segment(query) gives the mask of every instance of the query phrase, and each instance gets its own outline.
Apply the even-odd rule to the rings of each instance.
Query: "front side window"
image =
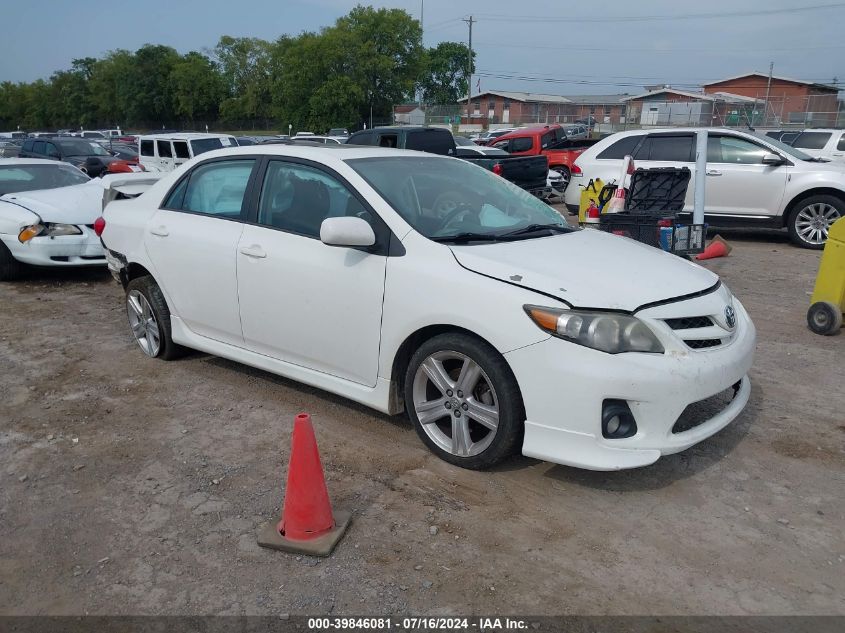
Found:
[[[757,144],[741,138],[728,136],[708,136],[708,162],[734,164],[762,164],[762,157],[771,152]]]
[[[274,160],[269,163],[262,188],[259,205],[258,224],[314,238],[319,238],[321,224],[327,217],[357,216],[372,222],[371,215],[346,186],[333,176],[313,167],[300,164]]]
[[[791,144],[793,147],[801,149],[819,150],[824,148],[832,136],[832,133],[824,132],[801,132]]]
[[[397,156],[390,157],[350,159],[346,162],[372,186],[391,207],[416,230],[428,238],[446,240],[458,238],[478,240],[503,238],[504,234],[534,225],[553,226],[558,233],[570,231],[566,222],[555,210],[524,190],[489,171],[468,162],[440,157]],[[542,236],[529,232],[518,239]]]
[[[398,146],[398,134],[381,134],[379,138],[379,146],[383,147],[394,148]]]
[[[165,205],[168,208],[176,208],[181,210],[233,219],[239,219],[242,215],[245,194],[255,160],[224,161],[207,163],[194,168],[187,180],[182,182],[171,194]]]
[[[46,143],[43,141],[35,141],[32,152],[39,154],[46,154]]]

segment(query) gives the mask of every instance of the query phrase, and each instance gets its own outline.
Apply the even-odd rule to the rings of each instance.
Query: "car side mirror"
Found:
[[[323,243],[330,246],[351,247],[369,247],[374,245],[376,240],[372,226],[362,218],[356,217],[334,217],[323,220],[320,227],[320,238]]]
[[[762,164],[770,166],[778,166],[786,163],[782,156],[774,153],[768,153],[762,156]]]

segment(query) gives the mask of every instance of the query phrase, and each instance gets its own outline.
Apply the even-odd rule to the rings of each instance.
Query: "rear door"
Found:
[[[761,164],[763,156],[772,153],[770,149],[743,137],[710,133],[708,137],[707,173],[705,195],[705,209],[708,214],[751,216],[772,216],[778,214],[785,189],[788,173],[788,165],[773,166]]]
[[[173,161],[175,166],[178,166],[191,159],[188,143],[186,140],[175,140],[172,142],[173,154]]]
[[[243,341],[238,304],[236,265],[236,250],[243,228],[256,159],[249,156],[236,159],[213,159],[197,165],[171,190],[160,208],[149,221],[144,238],[148,254],[155,269],[155,276],[167,296],[175,314],[193,333],[232,345],[243,346]]]
[[[171,171],[175,169],[176,163],[174,157],[172,144],[170,140],[158,139],[155,141],[156,145],[156,152],[160,166],[163,171]]]

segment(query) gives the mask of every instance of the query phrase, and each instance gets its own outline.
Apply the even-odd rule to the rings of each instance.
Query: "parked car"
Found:
[[[354,133],[348,140],[348,144],[371,145],[391,148],[410,149],[448,156],[455,156],[490,170],[509,181],[543,199],[549,193],[546,183],[549,162],[543,157],[525,157],[504,155],[489,157],[466,151],[459,152],[452,134],[447,128],[408,126],[389,127],[375,128]]]
[[[808,129],[801,132],[794,138],[786,142],[791,146],[811,156],[841,162],[845,161],[845,131],[840,129]]]
[[[486,468],[520,449],[523,455],[584,468],[610,470],[643,466],[702,441],[735,420],[748,401],[756,331],[743,306],[713,272],[662,251],[600,231],[571,229],[555,210],[475,165],[449,157],[365,146],[343,148],[266,145],[210,152],[163,178],[139,198],[109,203],[100,224],[111,272],[125,288],[129,328],[144,355],[170,360],[185,346],[250,365],[338,394],[392,415],[406,410],[421,440],[440,458],[466,468]],[[447,192],[457,205],[448,209],[437,202]]]
[[[128,181],[126,175],[92,179],[71,164],[53,160],[33,159],[0,159],[0,282],[16,279],[27,266],[71,267],[78,266],[105,265],[105,255],[101,244],[93,229],[93,225],[102,212],[105,188],[120,186]]]
[[[845,213],[845,171],[840,164],[824,162],[765,135],[731,129],[710,128],[708,141],[705,220],[711,226],[759,226],[773,228],[787,228],[791,239],[799,247],[823,249],[830,226]],[[585,184],[591,179],[600,178],[607,183],[618,179],[624,155],[632,155],[638,168],[687,166],[695,174],[695,128],[674,128],[621,132],[603,139],[581,154],[575,161],[572,173],[574,183]],[[570,186],[564,197],[568,208],[577,209],[582,188]],[[692,214],[694,186],[689,186],[684,207],[685,214]]]
[[[769,137],[789,145],[802,132],[799,130],[771,130],[765,132],[765,135]]]
[[[455,136],[455,141],[457,146],[455,156],[461,158],[476,156],[499,157],[506,157],[510,155],[504,150],[493,147],[477,145],[465,137]],[[566,186],[566,182],[561,174],[557,171],[549,169],[547,173],[546,191],[538,197],[548,201],[553,198],[563,196]]]
[[[17,157],[20,153],[23,142],[21,139],[14,138],[0,138],[0,158],[8,158]]]
[[[573,140],[588,139],[590,135],[590,131],[586,125],[582,124],[568,124],[563,126],[566,138]]]
[[[235,137],[223,134],[183,133],[158,133],[138,136],[138,143],[140,158],[140,163],[147,171],[171,171],[181,164],[202,153],[220,148],[238,146]]]
[[[517,128],[506,128],[497,130],[489,131],[480,135],[476,138],[472,139],[476,144],[483,145],[487,145],[489,144],[503,135],[513,131]]]
[[[346,128],[331,128],[328,133],[327,136],[335,138],[341,140],[349,137],[350,133]]]
[[[93,178],[105,173],[109,164],[115,160],[102,145],[94,141],[75,137],[58,137],[42,138],[28,138],[24,143],[19,154],[20,158],[43,158],[67,162],[72,164]]]
[[[543,155],[548,158],[549,168],[559,173],[565,182],[564,189],[571,180],[572,163],[588,148],[595,144],[597,140],[583,139],[571,139],[568,135],[566,129],[558,124],[537,127],[523,128],[503,135],[488,145],[504,150],[513,155]]]

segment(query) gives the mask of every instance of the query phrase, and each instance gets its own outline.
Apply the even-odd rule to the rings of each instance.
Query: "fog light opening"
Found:
[[[637,431],[636,421],[626,401],[620,400],[605,400],[603,404],[602,419],[602,434],[605,439],[622,439],[631,437],[635,435]]]

